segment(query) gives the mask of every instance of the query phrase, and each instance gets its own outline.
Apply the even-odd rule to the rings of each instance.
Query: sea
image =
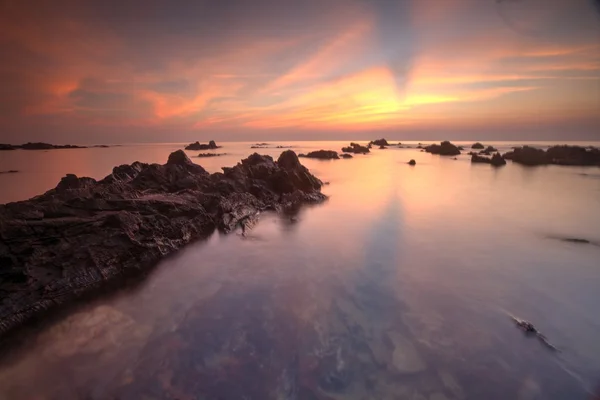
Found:
[[[218,233],[188,246],[162,262],[139,282],[86,300],[64,312],[16,333],[14,344],[2,346],[0,357],[0,400],[128,399],[230,400],[397,400],[476,400],[597,399],[600,388],[600,167],[526,166],[511,163],[501,168],[472,163],[466,153],[473,142],[455,142],[467,149],[455,158],[428,154],[417,149],[418,142],[402,142],[405,147],[373,148],[370,154],[328,161],[303,158],[300,162],[325,183],[322,190],[329,198],[324,204],[302,208],[297,216],[265,213],[249,232]],[[164,163],[171,152],[185,147],[182,143],[126,144],[108,148],[0,152],[0,171],[19,170],[0,174],[0,203],[24,200],[50,190],[67,173],[101,179],[115,166],[133,162]],[[198,151],[186,151],[191,160],[213,173],[256,152],[277,157],[287,145],[299,153],[322,149],[340,150],[347,142],[271,142],[266,148],[252,149],[254,143],[222,142],[218,157],[197,158]],[[543,142],[514,143],[482,141],[504,152],[524,143],[542,148],[556,143]],[[518,329],[514,317],[532,322],[546,340]],[[585,239],[586,243],[564,240]]]

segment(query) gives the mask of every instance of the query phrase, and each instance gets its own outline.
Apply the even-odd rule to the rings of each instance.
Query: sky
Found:
[[[97,1],[65,0],[0,0],[0,143],[43,141],[54,143],[107,143],[219,141],[368,139],[383,136],[394,139],[600,140],[600,0],[113,0]]]

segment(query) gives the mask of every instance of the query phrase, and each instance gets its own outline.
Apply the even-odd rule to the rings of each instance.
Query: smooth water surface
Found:
[[[326,183],[322,190],[331,197],[324,205],[304,208],[296,218],[266,213],[248,236],[214,234],[209,240],[195,243],[163,262],[140,286],[98,299],[52,323],[27,340],[20,350],[4,356],[0,365],[0,399],[332,399],[591,399],[600,382],[600,271],[600,237],[600,168],[539,167],[472,165],[465,154],[455,160],[410,149],[387,148],[348,160],[322,161],[302,158],[302,163]],[[182,145],[159,144],[41,152],[12,151],[0,153],[0,170],[19,169],[21,173],[0,175],[0,202],[20,200],[52,188],[66,172],[102,178],[116,165],[138,161],[164,163],[169,153]],[[251,150],[250,143],[223,143],[223,157],[192,159],[212,172],[233,164],[254,151],[277,156],[282,149]],[[560,351],[556,352],[518,330],[508,316],[529,319]],[[339,150],[343,142],[299,142],[290,144],[298,153],[321,148]],[[562,242],[561,237],[585,238],[592,244]],[[507,150],[512,143],[485,143]],[[413,157],[418,164],[413,168],[405,164]]]

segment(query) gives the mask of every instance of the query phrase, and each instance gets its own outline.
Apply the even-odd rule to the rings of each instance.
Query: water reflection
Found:
[[[551,241],[538,232],[572,232],[588,238],[600,237],[596,181],[575,175],[556,174],[554,167],[532,172],[511,166],[498,170],[471,166],[466,158],[453,161],[412,150],[390,149],[365,156],[331,162],[302,160],[315,173],[330,184],[324,189],[331,199],[321,206],[305,208],[295,215],[264,214],[256,227],[245,236],[215,234],[205,242],[194,244],[163,264],[135,290],[98,300],[52,324],[30,339],[23,351],[4,361],[0,369],[0,393],[7,399],[333,399],[587,399],[600,372],[598,297],[598,248]],[[563,352],[553,353],[518,331],[505,315],[509,312],[532,320]],[[309,144],[305,147],[337,148],[338,144]],[[409,158],[418,160],[415,169],[404,164]],[[210,162],[234,163],[224,156]],[[235,154],[247,150],[241,147],[226,151]],[[219,167],[201,160],[207,169]]]

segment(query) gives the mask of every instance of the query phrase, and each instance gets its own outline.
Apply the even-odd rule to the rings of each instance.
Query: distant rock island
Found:
[[[346,153],[365,154],[370,152],[369,147],[360,145],[360,144],[352,142],[349,146],[345,147],[342,148],[342,152]]]
[[[557,145],[544,150],[528,146],[517,147],[503,155],[504,159],[511,160],[516,163],[528,166],[550,165],[575,166],[600,166],[600,149],[593,147],[570,146],[566,145]]]
[[[72,145],[69,144],[65,145],[55,145],[47,143],[41,142],[30,142],[20,145],[0,144],[0,150],[15,150],[19,149],[28,150],[41,150],[64,149],[81,149],[90,147],[107,148],[113,146],[105,145],[84,146]]]
[[[337,152],[330,150],[320,150],[316,151],[313,151],[306,154],[300,154],[299,157],[313,158],[318,159],[328,160],[335,159],[339,159]]]
[[[216,157],[226,155],[226,153],[200,153],[196,156],[199,158],[203,158]]]
[[[434,154],[445,156],[452,156],[461,154],[460,149],[449,141],[444,141],[439,144],[434,144],[424,147],[425,151],[429,153]]]
[[[0,294],[0,335],[48,309],[70,302],[80,296],[113,282],[120,283],[124,277],[146,271],[162,258],[195,240],[205,237],[217,229],[223,232],[229,232],[255,219],[261,210],[296,210],[301,204],[322,202],[326,198],[320,191],[322,182],[301,165],[295,153],[290,150],[284,151],[277,160],[254,153],[232,168],[223,168],[223,172],[210,174],[202,166],[192,163],[182,150],[171,153],[165,165],[137,163],[115,167],[110,175],[101,180],[71,175],[65,176],[54,189],[28,200],[0,205]]]
[[[505,160],[499,153],[495,153],[491,158],[483,156],[476,154],[472,154],[471,162],[474,163],[483,163],[490,164],[493,166],[497,167],[501,166],[506,165],[506,161]]]
[[[210,140],[208,144],[202,144],[197,141],[194,143],[192,143],[185,147],[185,150],[208,150],[221,148],[223,146],[217,146],[216,142],[214,140]]]

